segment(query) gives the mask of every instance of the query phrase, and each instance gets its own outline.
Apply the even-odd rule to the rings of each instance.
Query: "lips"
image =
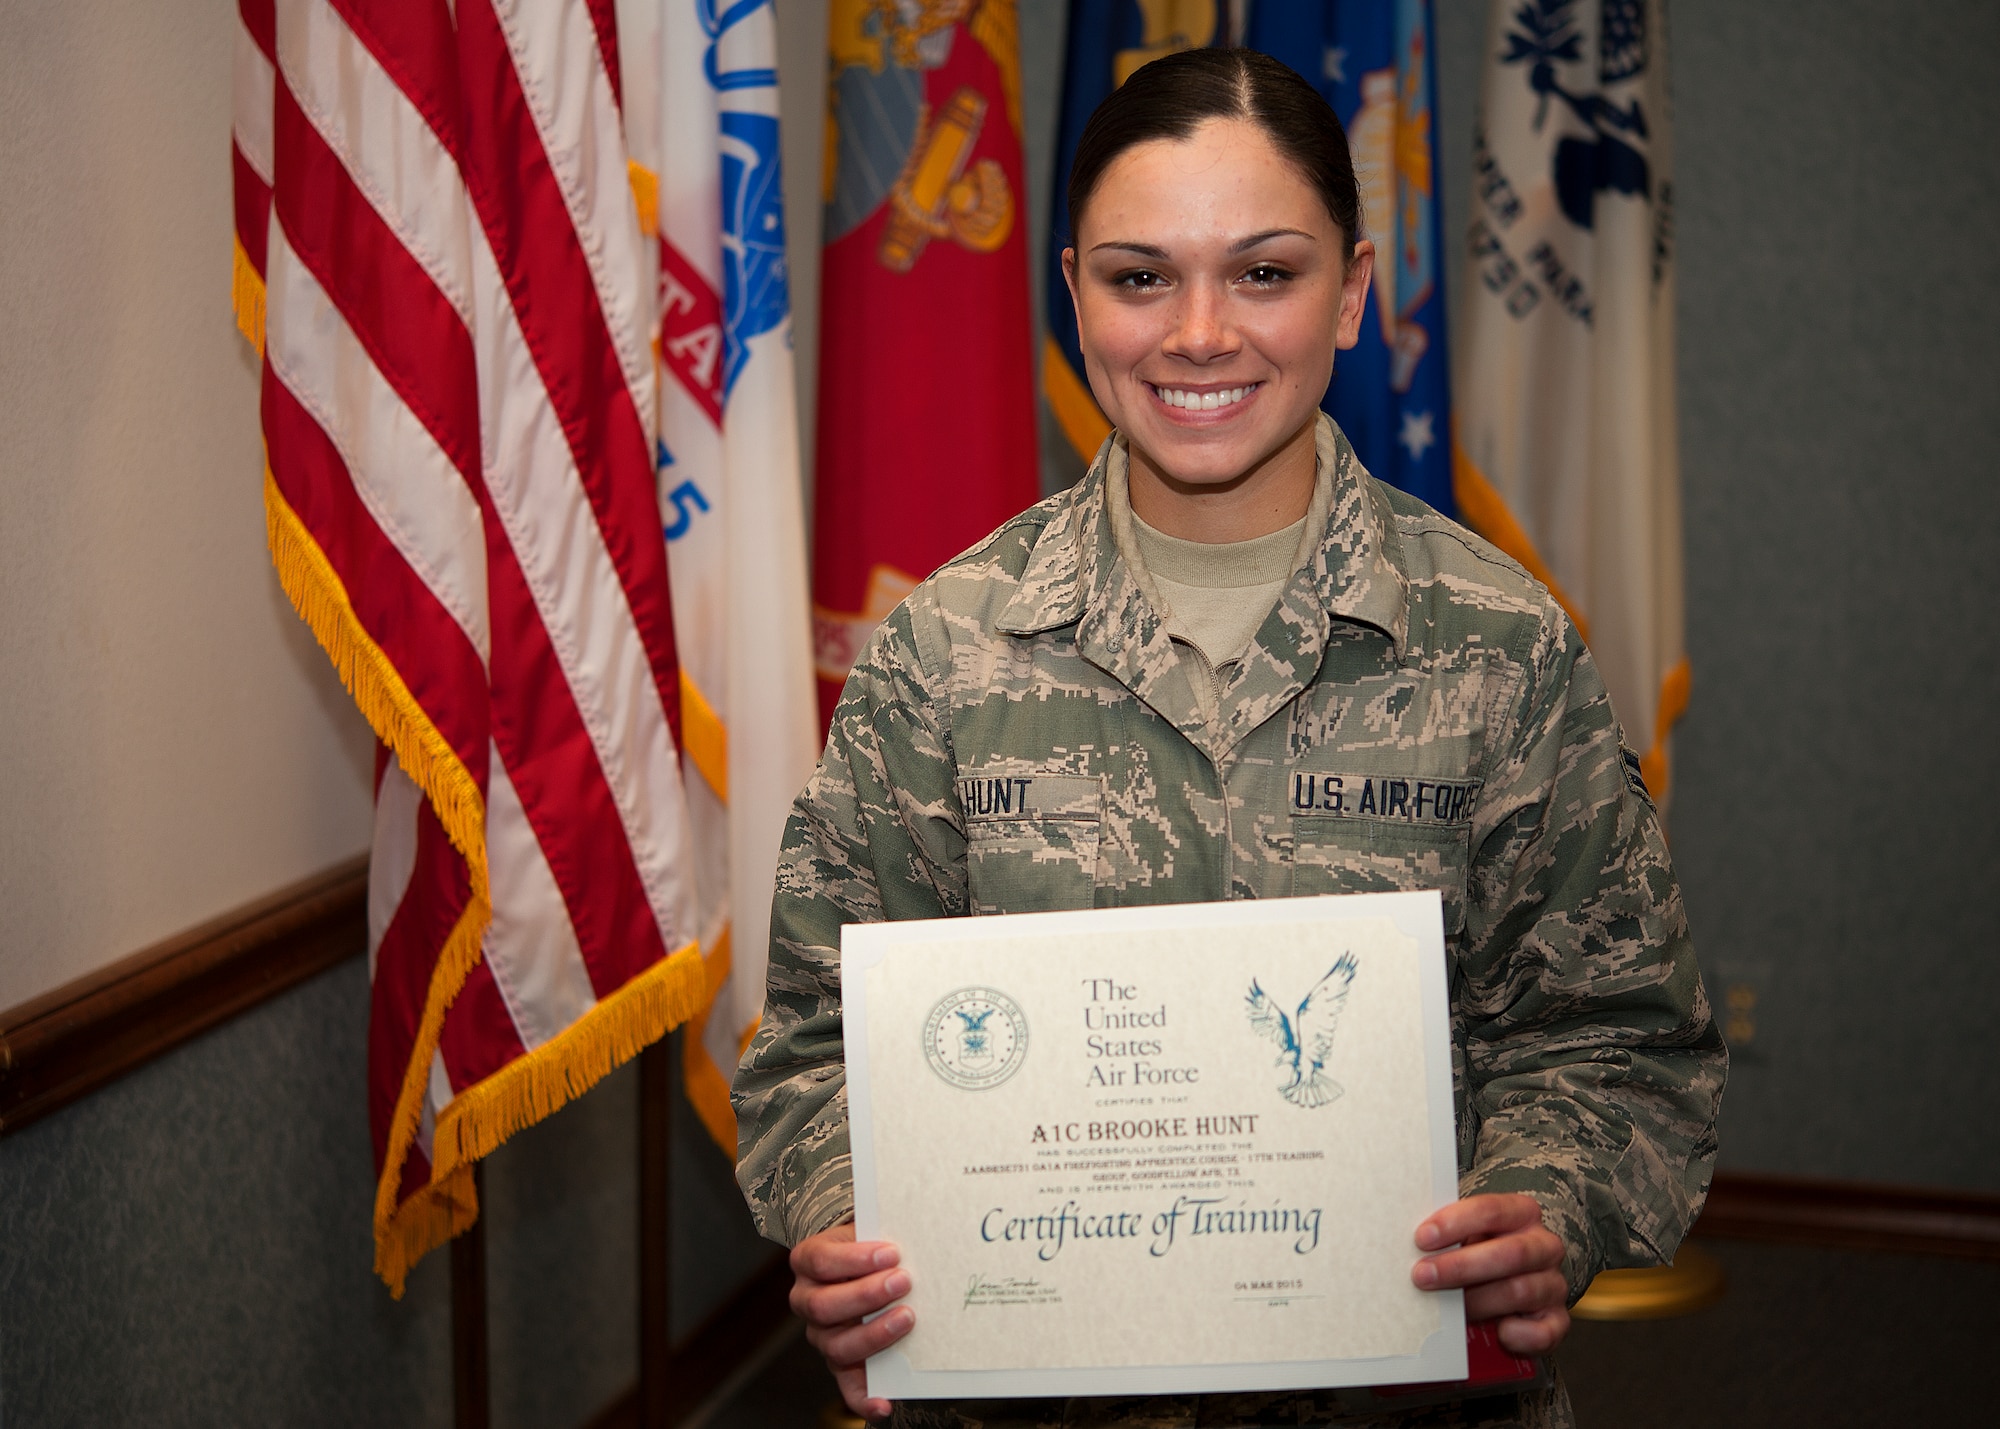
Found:
[[[1263,384],[1255,383],[1230,388],[1199,391],[1188,389],[1166,387],[1148,383],[1154,394],[1164,405],[1190,411],[1218,411],[1236,404],[1256,391]]]

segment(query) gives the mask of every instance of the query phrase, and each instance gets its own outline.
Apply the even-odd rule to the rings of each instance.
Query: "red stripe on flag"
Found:
[[[362,503],[336,446],[266,363],[263,386],[263,422],[272,474],[281,492],[341,578],[351,605],[364,628],[389,658],[417,700],[482,790],[485,786],[487,765],[486,676],[479,656],[457,622],[417,576]]]
[[[461,108],[453,18],[445,0],[330,0],[331,6],[428,123],[448,153],[458,161]]]
[[[384,1168],[378,1163],[388,1142],[391,1123],[415,1043],[438,956],[470,900],[470,880],[464,860],[451,845],[428,800],[418,800],[416,852],[408,885],[377,949],[371,986],[368,1037],[368,1111],[380,1176]],[[406,1172],[404,1195],[411,1189]]]
[[[472,342],[459,315],[371,204],[281,80],[276,88],[275,117],[279,215],[293,250],[332,300],[381,374],[423,424],[483,503],[478,399]]]
[[[239,16],[246,31],[267,59],[275,66],[277,62],[275,32],[275,0],[239,0]]]
[[[615,0],[586,0],[587,10],[597,37],[599,52],[606,71],[614,99],[622,110],[622,78],[620,65]]]
[[[503,1069],[526,1051],[490,966],[484,960],[470,972],[443,1025],[439,1046],[454,1086],[472,1086]]]
[[[487,0],[463,0],[458,9],[461,69],[467,111],[464,174],[526,342],[562,426],[646,651],[662,706],[678,740],[678,677],[653,456],[617,356],[588,264],[525,100],[507,43]]]
[[[493,737],[565,903],[594,989],[601,998],[668,953],[604,772],[519,566],[513,561],[488,560],[495,656],[491,671]],[[489,547],[506,541],[495,518],[489,518]]]
[[[267,271],[268,221],[272,200],[272,191],[245,158],[239,146],[232,142],[233,203],[236,237],[257,274],[262,278]]]

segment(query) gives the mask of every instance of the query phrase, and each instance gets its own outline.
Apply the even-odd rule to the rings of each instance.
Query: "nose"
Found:
[[[1175,321],[1163,344],[1164,353],[1202,366],[1233,355],[1241,345],[1228,320],[1225,295],[1210,284],[1194,283],[1185,288],[1175,315]]]

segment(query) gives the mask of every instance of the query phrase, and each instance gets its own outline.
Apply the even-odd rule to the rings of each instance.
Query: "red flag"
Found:
[[[814,638],[823,720],[829,717],[849,667],[874,626],[921,577],[1036,500],[1039,490],[1032,379],[1016,0],[947,0],[908,20],[897,7],[833,0],[830,38],[832,99],[828,134],[815,518]]]

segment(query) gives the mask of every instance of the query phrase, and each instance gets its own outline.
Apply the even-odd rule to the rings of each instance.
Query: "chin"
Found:
[[[1297,433],[1297,423],[1281,431],[1208,432],[1193,433],[1171,427],[1158,431],[1158,424],[1150,424],[1153,429],[1138,433],[1138,444],[1154,467],[1179,484],[1198,487],[1220,487],[1244,477],[1285,447]],[[1127,429],[1128,441],[1134,439],[1131,430]]]

